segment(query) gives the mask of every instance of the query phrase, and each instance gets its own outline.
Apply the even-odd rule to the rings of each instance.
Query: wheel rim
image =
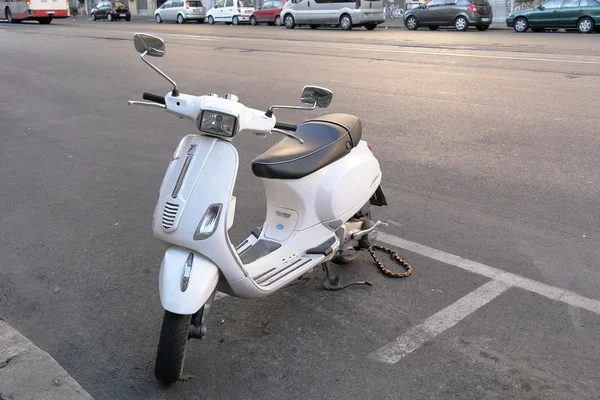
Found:
[[[250,20],[251,25],[256,25],[256,20],[253,16]]]
[[[464,18],[458,18],[456,22],[456,28],[459,30],[464,30],[466,25],[466,20],[465,22]]]
[[[213,24],[214,22],[214,20],[212,16],[208,18],[208,20],[209,24]]]
[[[589,20],[585,19],[580,22],[579,27],[580,31],[584,32],[588,32],[591,28],[591,23]]]
[[[416,19],[413,17],[412,17],[408,19],[407,24],[409,28],[410,29],[414,29],[416,26]]]
[[[182,24],[183,20],[182,16],[180,15],[178,15],[177,20],[179,24]]]
[[[521,32],[525,30],[526,24],[524,20],[523,19],[519,19],[516,23],[516,25],[515,26],[517,30]]]
[[[238,25],[239,21],[237,17],[234,17],[232,21],[232,22],[234,25]]]
[[[275,24],[278,26],[282,25],[281,24],[281,20],[279,16],[277,16],[275,20]]]
[[[9,10],[7,10],[6,14],[8,22],[11,23],[12,23],[13,20],[11,11]]]
[[[343,16],[341,20],[341,27],[344,29],[348,29],[348,28],[351,24],[349,17],[345,16]]]
[[[285,24],[288,28],[289,27],[293,26],[293,18],[290,16],[286,16],[285,19]]]
[[[157,14],[155,18],[156,22],[159,23],[161,22],[161,19],[159,15]]]

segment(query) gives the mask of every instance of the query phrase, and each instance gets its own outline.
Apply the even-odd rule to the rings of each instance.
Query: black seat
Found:
[[[253,161],[252,166],[253,173],[258,177],[273,179],[298,179],[308,175],[334,162],[348,154],[352,148],[357,146],[361,138],[362,130],[360,119],[356,116],[345,114],[329,114],[316,119],[310,120],[300,125],[294,134],[304,140],[303,145],[294,139],[286,137]]]

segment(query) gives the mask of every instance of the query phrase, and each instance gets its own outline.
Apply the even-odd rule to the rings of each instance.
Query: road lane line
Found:
[[[383,232],[378,232],[378,239],[387,244],[404,249],[423,256],[490,278],[503,282],[509,285],[517,287],[539,294],[548,298],[568,304],[575,307],[582,308],[600,315],[600,301],[588,298],[567,290],[546,284],[508,272],[452,254],[394,236]]]
[[[390,364],[394,364],[418,348],[427,341],[437,336],[452,327],[465,318],[506,291],[511,285],[501,281],[493,279],[458,300],[432,316],[419,325],[415,326],[402,335],[398,337],[393,341],[370,354],[368,357],[379,362]]]

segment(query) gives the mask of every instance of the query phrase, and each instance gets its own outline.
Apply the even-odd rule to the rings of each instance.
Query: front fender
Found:
[[[159,277],[159,290],[161,303],[164,309],[173,313],[184,315],[190,315],[196,313],[205,303],[216,288],[219,278],[219,269],[211,260],[196,252],[180,247],[173,246],[166,250],[161,266]]]

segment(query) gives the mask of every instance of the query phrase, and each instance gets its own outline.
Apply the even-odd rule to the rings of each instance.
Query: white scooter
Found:
[[[182,139],[173,156],[161,185],[159,198],[154,212],[153,229],[155,237],[171,244],[162,261],[159,281],[160,299],[165,312],[156,359],[155,376],[164,383],[169,384],[181,379],[186,342],[190,338],[202,338],[206,331],[206,321],[217,290],[237,297],[256,298],[267,296],[297,281],[300,277],[318,266],[323,266],[327,273],[326,288],[334,290],[345,288],[329,272],[326,262],[347,263],[358,257],[360,248],[368,248],[380,223],[370,221],[370,204],[386,205],[380,185],[382,175],[378,162],[365,141],[361,141],[361,122],[357,117],[345,114],[331,114],[309,120],[297,126],[276,121],[273,109],[311,109],[328,107],[333,95],[328,89],[312,86],[304,87],[301,100],[310,107],[273,106],[266,112],[249,108],[240,103],[234,94],[195,96],[179,93],[176,83],[148,61],[145,56],[163,57],[166,50],[163,40],[152,35],[135,34],[134,43],[143,61],[171,83],[174,89],[164,96],[146,92],[142,97],[150,102],[132,101],[128,104],[157,107],[194,122],[199,132]],[[252,162],[252,171],[263,181],[267,197],[267,210],[264,225],[256,229],[237,247],[231,243],[227,232],[234,222],[236,198],[232,196],[238,168],[238,153],[231,141],[235,135],[255,134],[262,137],[272,133],[284,135],[283,139]]]

